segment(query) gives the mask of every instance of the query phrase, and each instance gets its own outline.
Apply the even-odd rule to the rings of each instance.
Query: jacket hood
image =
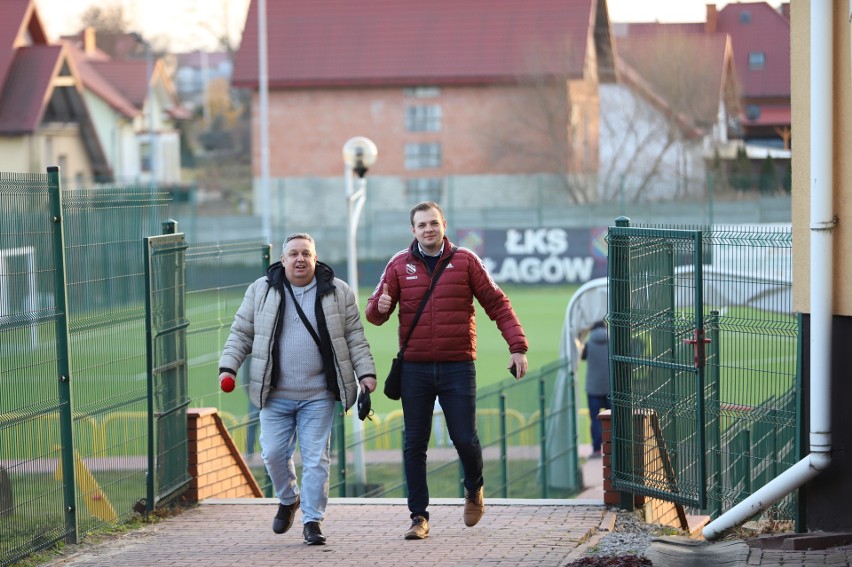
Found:
[[[316,265],[315,274],[318,285],[318,291],[326,290],[332,287],[335,276],[333,269],[328,265],[318,261]],[[281,262],[279,261],[270,265],[267,269],[267,281],[270,287],[276,287],[283,284],[285,277],[285,270]]]

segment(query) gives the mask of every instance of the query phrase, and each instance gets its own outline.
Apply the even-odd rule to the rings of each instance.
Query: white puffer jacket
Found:
[[[252,355],[249,391],[250,400],[258,409],[263,407],[271,388],[280,332],[285,302],[281,301],[284,289],[284,269],[279,261],[268,268],[266,277],[259,278],[249,286],[234,319],[219,362],[220,372],[227,371],[235,375],[248,355]],[[317,300],[321,305],[322,316],[318,317],[319,335],[324,345],[330,343],[332,350],[322,349],[329,386],[347,411],[357,400],[357,379],[376,376],[376,369],[364,331],[354,294],[349,286],[342,280],[335,278],[333,270],[325,264],[317,262],[316,272],[317,286]],[[328,378],[333,371],[334,379]]]

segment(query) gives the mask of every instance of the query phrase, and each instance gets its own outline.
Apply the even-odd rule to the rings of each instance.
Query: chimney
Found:
[[[715,33],[717,29],[717,9],[715,3],[706,3],[706,12],[705,33]]]
[[[84,52],[88,57],[94,54],[96,50],[96,30],[92,27],[86,27],[83,32],[83,46]]]
[[[790,2],[782,2],[781,6],[780,4],[781,13],[789,22],[790,18]]]

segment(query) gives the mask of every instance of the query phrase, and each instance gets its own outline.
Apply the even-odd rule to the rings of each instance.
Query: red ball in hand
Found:
[[[220,387],[224,392],[228,393],[234,390],[235,386],[235,381],[233,377],[228,374],[220,379]]]

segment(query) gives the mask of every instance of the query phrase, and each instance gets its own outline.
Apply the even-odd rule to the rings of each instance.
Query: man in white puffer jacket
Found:
[[[270,266],[266,275],[250,285],[237,312],[219,362],[220,382],[234,380],[238,370],[248,355],[252,355],[249,386],[249,398],[260,411],[260,441],[263,459],[279,501],[278,511],[273,521],[273,532],[285,533],[292,525],[297,507],[302,509],[303,535],[306,545],[322,545],[327,540],[320,527],[327,506],[330,459],[329,447],[336,400],[340,400],[346,411],[356,402],[358,389],[373,392],[376,387],[376,371],[354,294],[345,282],[335,277],[331,267],[317,261],[314,238],[304,232],[287,236],[280,261]],[[298,440],[303,466],[300,490],[292,457]]]

